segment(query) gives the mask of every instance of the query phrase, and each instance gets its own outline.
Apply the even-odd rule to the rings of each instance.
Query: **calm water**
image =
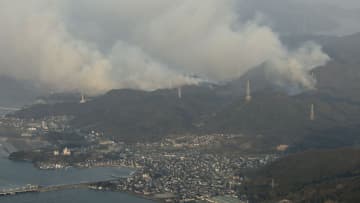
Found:
[[[98,202],[105,203],[151,203],[151,201],[131,196],[126,194],[113,192],[106,192],[83,190],[67,190],[63,191],[44,193],[39,193],[27,194],[11,197],[3,197],[5,198],[0,197],[0,202],[3,203],[83,203],[100,203]]]
[[[131,171],[130,169],[118,168],[104,168],[78,169],[72,168],[65,170],[59,170],[49,171],[39,170],[35,168],[29,163],[19,162],[15,162],[5,159],[0,159],[0,189],[29,184],[46,185],[69,184],[74,183],[105,180],[112,179],[111,175],[120,176],[127,176]],[[65,191],[60,191],[45,193],[36,193],[5,197],[0,197],[0,203],[11,203],[65,203],[63,202],[79,203],[83,202],[90,203],[100,202],[109,203],[115,202],[117,203],[121,202],[128,203],[150,203],[151,201],[121,193],[109,192],[104,192],[89,190],[67,190]]]

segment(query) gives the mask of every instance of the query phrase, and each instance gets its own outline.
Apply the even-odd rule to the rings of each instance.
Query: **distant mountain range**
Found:
[[[314,74],[318,82],[316,90],[294,95],[288,95],[272,84],[267,79],[264,67],[258,67],[238,79],[223,85],[209,84],[205,83],[198,86],[187,86],[182,88],[183,97],[179,100],[176,89],[167,89],[150,92],[135,90],[113,90],[84,104],[68,100],[61,103],[41,104],[16,112],[13,116],[19,117],[38,118],[46,116],[66,114],[76,116],[71,125],[84,129],[93,129],[104,131],[107,135],[123,141],[132,142],[139,140],[156,140],[172,134],[201,133],[243,133],[251,135],[261,135],[269,141],[269,145],[275,145],[281,143],[289,144],[293,150],[299,150],[311,148],[325,148],[354,145],[360,143],[360,127],[360,68],[360,34],[343,37],[297,37],[298,41],[312,40],[321,43],[333,60],[326,65],[315,69]],[[247,104],[244,99],[245,85],[247,80],[252,80],[253,100]],[[309,121],[310,107],[313,103],[315,110],[315,121]],[[296,43],[296,39],[286,39]]]

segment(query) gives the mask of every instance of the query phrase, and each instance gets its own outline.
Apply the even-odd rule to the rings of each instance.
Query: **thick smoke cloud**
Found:
[[[0,74],[27,80],[37,81],[57,91],[69,91],[78,90],[90,93],[98,93],[114,88],[135,88],[148,90],[186,84],[195,84],[200,82],[189,75],[196,75],[206,80],[215,81],[230,80],[240,76],[252,68],[265,63],[270,67],[271,77],[278,84],[286,86],[295,85],[304,88],[312,88],[316,82],[308,74],[309,70],[325,63],[328,59],[319,46],[310,43],[295,51],[289,51],[281,43],[276,34],[257,17],[249,20],[242,20],[237,12],[238,2],[231,0],[154,0],[150,1],[138,0],[79,0],[75,1],[65,0],[11,0],[0,0]]]

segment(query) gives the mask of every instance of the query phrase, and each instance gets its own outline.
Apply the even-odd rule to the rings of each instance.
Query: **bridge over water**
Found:
[[[0,196],[13,195],[24,193],[37,192],[38,192],[39,188],[39,186],[35,185],[29,185],[31,184],[21,187],[11,188],[0,190]]]
[[[99,182],[82,182],[74,184],[55,185],[47,186],[29,185],[31,184],[22,187],[12,188],[1,190],[0,191],[0,196],[18,195],[21,194],[27,193],[44,192],[58,191],[62,190],[75,189],[88,189],[90,185],[96,184],[102,181],[97,181]]]
[[[9,111],[16,111],[20,110],[20,108],[8,107],[0,106],[0,110]]]

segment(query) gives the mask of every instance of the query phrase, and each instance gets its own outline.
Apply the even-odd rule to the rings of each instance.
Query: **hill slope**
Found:
[[[277,161],[263,168],[254,174],[254,178],[247,183],[248,194],[256,201],[272,202],[276,200],[285,199],[295,200],[295,202],[323,202],[330,200],[344,202],[359,202],[360,198],[360,149],[350,148],[343,148],[332,150],[314,150],[288,156]],[[274,180],[274,188],[271,187],[272,180]]]
[[[94,99],[84,104],[74,103],[64,103],[48,105],[39,105],[17,112],[14,116],[26,118],[39,118],[54,115],[71,115],[76,117],[72,123],[76,127],[101,130],[110,135],[128,141],[135,141],[141,139],[150,140],[162,137],[169,134],[180,133],[185,133],[195,131],[201,125],[200,121],[206,119],[209,112],[216,111],[224,106],[227,102],[223,97],[219,96],[209,86],[188,86],[182,88],[183,96],[180,100],[177,95],[177,90],[161,90],[149,92],[134,90],[114,90],[104,95]]]
[[[204,84],[199,86],[191,86],[183,87],[183,99],[177,99],[177,89],[148,92],[133,90],[113,90],[84,104],[72,102],[44,105],[38,105],[18,112],[13,116],[33,118],[54,115],[73,115],[75,118],[72,123],[75,127],[100,130],[112,137],[125,141],[148,140],[158,139],[171,134],[202,133],[245,133],[251,135],[261,135],[267,139],[269,146],[285,143],[293,146],[294,150],[311,148],[349,146],[359,143],[360,123],[360,71],[353,57],[360,58],[360,48],[355,45],[347,48],[349,41],[360,40],[360,34],[341,38],[328,38],[335,40],[330,42],[324,40],[326,49],[334,57],[333,61],[323,67],[316,68],[314,72],[318,81],[317,90],[291,96],[283,93],[266,79],[266,70],[260,67],[251,71],[239,79],[220,86]],[[249,103],[245,103],[243,98],[246,80],[253,80],[253,100]],[[309,121],[310,104],[315,104],[316,121]],[[342,54],[352,57],[348,58],[342,58]],[[338,52],[337,47],[346,47]],[[259,137],[249,137],[250,141]],[[349,62],[344,63],[343,59]]]

